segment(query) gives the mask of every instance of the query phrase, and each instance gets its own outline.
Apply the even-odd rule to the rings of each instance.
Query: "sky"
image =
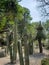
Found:
[[[22,0],[19,4],[24,7],[28,8],[30,10],[30,14],[33,19],[32,20],[33,22],[37,22],[41,20],[41,16],[38,10],[37,5],[38,5],[36,1],[37,0]]]

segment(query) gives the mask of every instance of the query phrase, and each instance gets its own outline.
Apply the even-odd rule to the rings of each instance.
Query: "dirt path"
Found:
[[[41,65],[41,60],[44,58],[49,57],[48,54],[49,56],[49,50],[45,50],[45,48],[43,54],[37,53],[38,49],[34,52],[34,54],[29,57],[30,63],[30,65]],[[11,65],[6,63],[10,62],[9,56],[1,58],[0,59],[0,65]],[[21,65],[19,63],[19,59],[18,57],[17,62],[15,65]],[[14,65],[13,63],[12,65]]]
[[[36,49],[34,54],[30,56],[30,65],[41,65],[41,61],[44,57],[45,58],[49,57],[49,50],[43,49],[43,53],[39,53],[39,51],[40,50]],[[38,54],[37,52],[38,50]]]

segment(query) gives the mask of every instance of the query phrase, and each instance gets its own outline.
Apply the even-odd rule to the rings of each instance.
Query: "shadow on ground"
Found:
[[[11,62],[4,64],[5,65],[15,65],[15,63],[9,63]]]
[[[18,59],[17,59],[15,64],[15,62],[13,63],[7,62],[9,63],[3,64],[6,65],[19,65],[20,63]]]
[[[36,53],[32,55],[29,57],[38,58],[44,58],[49,56],[44,53]]]

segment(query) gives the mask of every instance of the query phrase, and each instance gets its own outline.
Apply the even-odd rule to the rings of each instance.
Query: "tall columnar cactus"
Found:
[[[31,33],[29,36],[29,54],[33,54],[33,39]]]
[[[29,50],[28,41],[28,37],[27,32],[24,36],[24,48],[25,60],[25,65],[29,65]]]
[[[22,44],[20,39],[18,42],[18,51],[19,55],[20,65],[24,65],[23,55],[22,48]]]
[[[13,52],[12,48],[12,44],[13,40],[12,42],[13,38],[13,34],[12,31],[8,37],[9,43],[8,42],[8,47],[10,54],[10,60],[12,64],[13,62],[13,55],[12,50]]]
[[[17,50],[17,22],[15,21],[17,21],[15,17],[14,29],[14,39],[13,50],[13,58],[14,62],[16,62]]]
[[[7,43],[6,54],[7,56],[9,49],[8,48],[9,42],[8,37],[8,33],[5,35],[7,35],[6,39],[7,37]]]

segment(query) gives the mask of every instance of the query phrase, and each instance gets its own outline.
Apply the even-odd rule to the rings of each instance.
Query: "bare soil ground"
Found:
[[[45,51],[43,53],[39,53],[39,50],[37,48],[35,51],[34,49],[34,54],[29,56],[30,64],[31,65],[41,65],[41,60],[44,58],[49,57],[49,50],[44,49],[43,51]],[[10,57],[8,56],[6,57],[4,57],[0,58],[0,65],[20,65],[19,60],[19,58],[17,58],[17,60],[16,64],[8,64],[10,61]]]
[[[45,58],[49,57],[49,50],[44,49],[43,52],[44,53],[39,53],[39,51],[40,50],[36,49],[33,55],[30,56],[30,65],[41,65],[41,61],[44,57]],[[38,52],[37,53],[37,51],[38,51]]]

